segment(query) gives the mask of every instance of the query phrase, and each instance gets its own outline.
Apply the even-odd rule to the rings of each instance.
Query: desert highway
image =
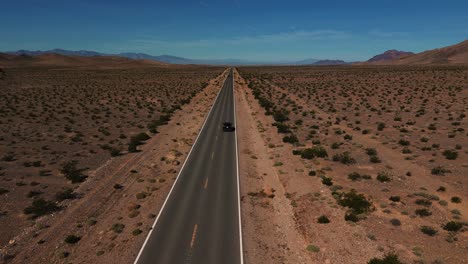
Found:
[[[214,103],[184,164],[156,219],[152,229],[148,235],[136,259],[134,264],[147,264],[151,263],[164,264],[192,263],[199,264],[243,264],[242,247],[242,236],[240,218],[237,137],[236,132],[223,132],[222,127],[223,122],[228,121],[235,123],[235,110],[232,69],[217,96]]]

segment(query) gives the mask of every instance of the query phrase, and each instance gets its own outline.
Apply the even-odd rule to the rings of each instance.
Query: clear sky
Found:
[[[131,52],[142,52],[154,55],[166,54],[199,59],[231,58],[268,61],[297,60],[310,58],[325,59],[363,60],[389,49],[396,49],[416,52],[457,43],[468,38],[468,0],[445,1],[419,0],[351,0],[301,1],[287,0],[283,1],[269,0],[200,0],[186,1],[170,0],[31,0],[0,0],[0,51],[9,51],[21,49],[42,50],[56,48],[78,50],[85,49],[108,53]]]

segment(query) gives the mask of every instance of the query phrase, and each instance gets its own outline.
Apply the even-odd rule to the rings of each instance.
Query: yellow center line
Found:
[[[191,244],[190,242],[190,247],[193,248],[193,245],[194,247],[197,231],[198,226],[199,225],[195,224],[194,229],[192,235]]]
[[[207,189],[208,182],[208,178],[206,178],[205,181],[204,185],[204,189]]]
[[[213,160],[214,156],[214,150],[211,155],[211,160]]]

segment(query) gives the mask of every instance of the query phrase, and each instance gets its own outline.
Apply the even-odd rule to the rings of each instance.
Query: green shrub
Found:
[[[445,168],[441,166],[438,166],[436,167],[431,170],[431,174],[435,175],[439,175],[442,176],[446,174],[444,173],[450,173],[450,170],[446,169]]]
[[[69,180],[73,183],[78,183],[82,182],[86,180],[87,176],[82,173],[87,169],[78,169],[77,167],[78,161],[74,160],[73,160],[64,164],[61,170],[61,173]]]
[[[298,137],[293,134],[292,134],[289,136],[282,137],[284,138],[282,139],[284,143],[288,143],[292,144],[297,143],[299,142]]]
[[[426,199],[417,199],[415,202],[416,204],[426,206],[431,206],[432,204],[432,202],[430,200]]]
[[[461,203],[462,199],[460,197],[456,196],[455,196],[451,198],[451,202],[454,203]]]
[[[320,248],[314,245],[308,245],[306,249],[311,252],[315,252],[316,253],[320,251]]]
[[[449,231],[453,232],[457,232],[462,229],[463,225],[461,222],[452,221],[448,221],[443,227],[443,229]]]
[[[398,143],[402,146],[409,146],[410,144],[410,142],[406,140],[400,139]]]
[[[327,216],[323,215],[321,216],[317,219],[318,224],[319,223],[324,224],[330,223],[330,221]]]
[[[351,209],[353,213],[360,214],[365,213],[370,211],[371,209],[372,203],[369,201],[367,199],[363,194],[358,194],[353,188],[351,191],[344,193],[340,193],[338,197],[338,204],[344,207],[347,207]]]
[[[69,199],[75,199],[77,197],[76,192],[75,194],[71,188],[67,188],[62,191],[58,192],[57,192],[55,196],[56,200],[60,202],[61,201]]]
[[[313,147],[304,149],[301,154],[301,158],[306,159],[312,159],[316,157],[323,158],[328,157],[328,153],[327,152],[323,147],[319,146],[315,146]]]
[[[376,178],[378,181],[383,182],[389,182],[391,181],[391,177],[390,173],[383,171],[381,172],[379,172]]]
[[[425,234],[429,236],[433,236],[437,234],[438,231],[432,227],[428,226],[421,226],[420,231]]]
[[[375,163],[381,163],[381,159],[376,155],[371,155],[369,158],[370,162]]]
[[[323,177],[322,178],[322,182],[323,184],[328,186],[332,186],[333,184],[332,178],[330,178],[325,176]]]
[[[369,261],[368,264],[404,264],[399,260],[397,255],[393,253],[389,253],[382,258],[374,258]]]
[[[350,213],[346,213],[345,216],[345,221],[358,222],[359,220],[358,216],[354,213],[352,212],[348,212]]]
[[[70,244],[74,244],[78,242],[79,240],[80,242],[81,237],[74,235],[68,235],[65,239],[65,241],[64,239],[65,243]]]
[[[351,164],[356,163],[356,160],[350,156],[350,152],[347,151],[340,154],[336,154],[332,157],[333,161],[341,162],[343,164]]]
[[[25,208],[24,211],[25,214],[32,214],[34,219],[35,218],[60,210],[60,206],[59,208],[54,202],[45,200],[46,199],[38,198],[40,199],[35,199],[32,203],[32,205]]]
[[[125,225],[120,223],[116,223],[114,224],[113,224],[111,229],[116,233],[122,233],[124,228],[125,228]]]
[[[392,196],[388,199],[394,202],[400,202],[400,196]]]
[[[428,209],[424,208],[421,208],[423,209],[417,209],[415,210],[415,214],[421,217],[424,217],[432,215],[432,211],[431,213]]]
[[[373,155],[377,155],[377,152],[375,148],[366,148],[365,150],[367,155],[371,156]]]
[[[453,160],[457,159],[458,155],[458,152],[454,150],[445,150],[443,153],[444,157],[449,160]]]
[[[394,226],[399,226],[401,225],[401,221],[398,219],[394,218],[390,220],[390,223]]]
[[[382,131],[386,126],[385,123],[379,122],[377,126],[378,131]]]

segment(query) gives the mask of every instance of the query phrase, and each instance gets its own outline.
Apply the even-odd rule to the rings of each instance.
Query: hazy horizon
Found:
[[[0,27],[4,39],[0,44],[0,51],[31,50],[47,50],[57,48],[72,50],[88,50],[112,54],[126,52],[146,53],[152,55],[170,55],[194,59],[233,59],[270,62],[303,60],[308,59],[339,59],[347,61],[366,60],[375,55],[390,49],[417,52],[454,44],[468,38],[468,12],[468,3],[461,1],[452,1],[443,5],[436,1],[382,1],[361,1],[350,3],[343,1],[329,1],[325,3],[311,3],[307,1],[297,1],[286,4],[278,1],[257,1],[253,3],[246,1],[200,1],[189,3],[178,1],[167,3],[153,3],[149,1],[140,1],[136,4],[122,1],[88,1],[66,2],[54,0],[45,3],[38,1],[19,1],[4,4],[0,12],[4,22]]]

